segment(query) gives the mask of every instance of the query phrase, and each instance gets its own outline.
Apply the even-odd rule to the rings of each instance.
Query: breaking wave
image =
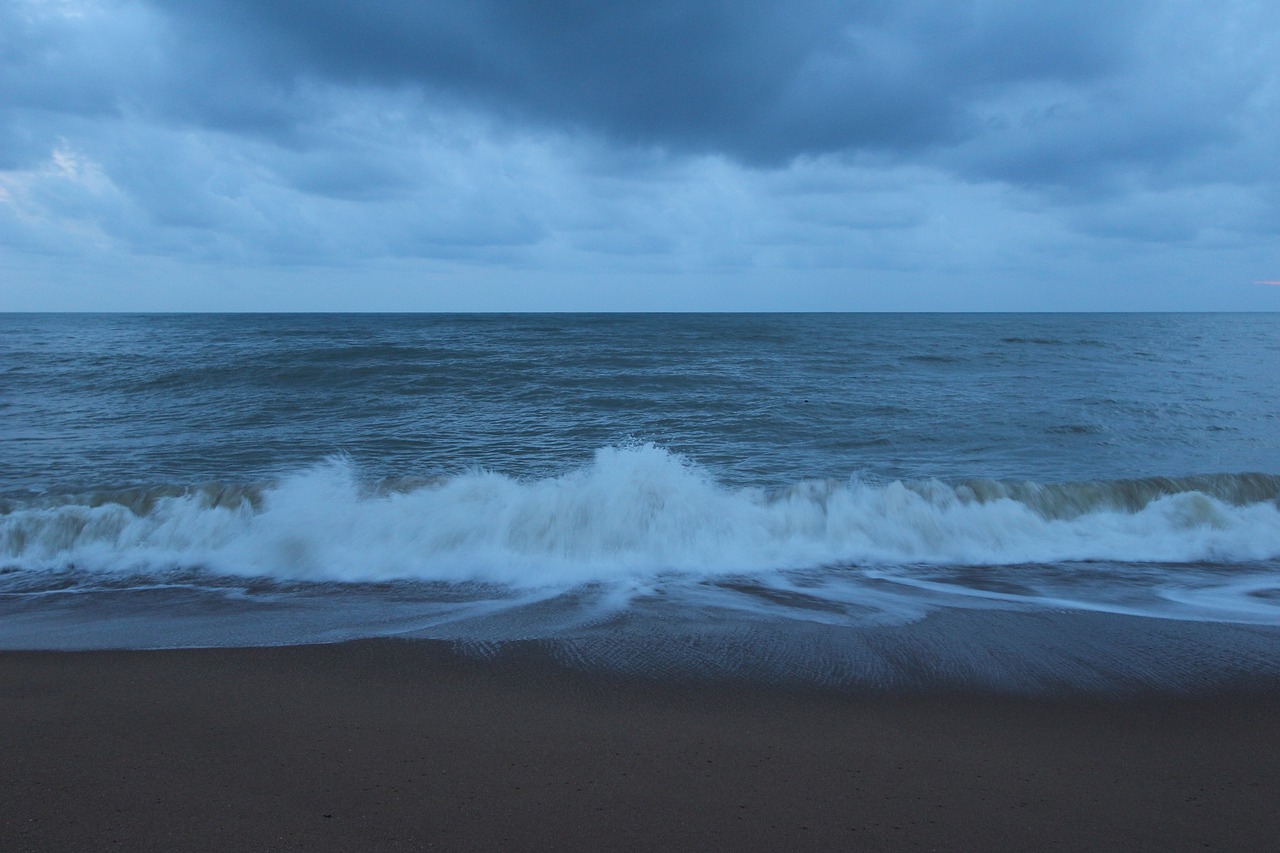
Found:
[[[995,481],[942,482],[804,481],[776,491],[726,486],[703,467],[652,444],[602,448],[589,465],[559,476],[525,481],[488,471],[473,471],[431,480],[367,483],[346,458],[334,458],[265,486],[214,485],[197,488],[168,487],[15,503],[0,507],[0,568],[125,573],[194,569],[224,575],[302,581],[366,583],[386,581],[481,582],[528,588],[641,579],[671,572],[708,576],[838,565],[868,567],[899,565],[1006,566],[1077,561],[1188,563],[1265,561],[1280,558],[1280,476],[1255,474],[1053,484]]]

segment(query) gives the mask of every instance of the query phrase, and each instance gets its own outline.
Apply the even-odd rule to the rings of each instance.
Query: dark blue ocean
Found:
[[[1280,317],[1274,314],[972,315],[0,315],[0,648],[85,648],[287,644],[388,636],[451,641],[468,653],[497,654],[506,643],[539,643],[570,664],[634,672],[740,674],[794,681],[885,684],[924,677],[944,686],[1187,682],[1280,673]]]

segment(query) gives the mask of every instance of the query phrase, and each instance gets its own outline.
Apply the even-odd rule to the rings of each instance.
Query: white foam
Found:
[[[116,572],[198,567],[225,574],[301,580],[355,582],[397,580],[480,581],[522,587],[568,587],[594,581],[641,581],[668,572],[713,575],[838,564],[877,565],[912,563],[991,565],[1088,560],[1180,562],[1269,560],[1280,557],[1280,512],[1274,500],[1235,506],[1194,490],[1157,497],[1135,511],[1100,509],[1057,519],[1009,497],[982,501],[945,484],[802,483],[780,494],[720,485],[705,469],[651,444],[600,449],[591,464],[561,476],[524,482],[493,472],[473,471],[407,491],[386,493],[367,488],[350,462],[338,458],[297,473],[263,492],[261,505],[217,506],[195,496],[162,496],[142,515],[116,503],[18,509],[0,517],[0,563],[30,569],[67,568]]]

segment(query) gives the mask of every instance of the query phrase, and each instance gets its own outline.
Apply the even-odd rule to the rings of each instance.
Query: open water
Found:
[[[1280,323],[1276,314],[1150,315],[0,315],[0,648],[84,648],[283,644],[389,636],[451,640],[482,655],[515,641],[541,643],[569,662],[627,671],[734,673],[788,680],[889,685],[927,675],[935,684],[1028,686],[1106,681],[1199,683],[1219,673],[1280,678]]]

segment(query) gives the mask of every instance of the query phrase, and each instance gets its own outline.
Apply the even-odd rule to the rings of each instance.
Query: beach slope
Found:
[[[0,652],[0,718],[5,736],[0,767],[0,850],[591,850],[718,849],[1275,850],[1275,804],[1280,801],[1280,696],[1266,692],[1220,692],[1214,695],[1036,699],[981,695],[836,695],[736,685],[669,685],[574,675],[533,656],[477,660],[456,656],[446,646],[421,642],[371,641],[327,646],[127,652]]]

